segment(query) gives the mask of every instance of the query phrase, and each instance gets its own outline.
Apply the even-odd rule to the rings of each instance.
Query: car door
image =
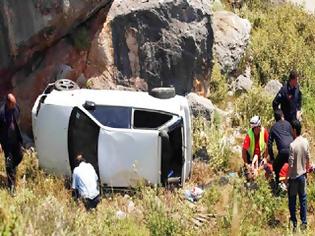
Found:
[[[160,142],[157,130],[144,130],[103,128],[100,131],[98,152],[99,160],[100,175],[101,181],[108,186],[117,187],[122,187],[135,186],[140,180],[144,180],[150,184],[158,184],[160,181]]]
[[[70,165],[72,172],[75,167],[75,157],[81,153],[86,160],[86,161],[92,164],[96,171],[99,176],[98,153],[98,144],[100,128],[98,124],[94,121],[85,113],[77,107],[74,107],[71,113],[69,122],[68,135],[68,143],[69,159]]]

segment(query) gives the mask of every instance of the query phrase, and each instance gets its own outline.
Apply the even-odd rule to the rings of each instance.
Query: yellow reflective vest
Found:
[[[250,139],[250,146],[248,151],[251,159],[253,158],[255,149],[255,136],[252,128],[250,128],[247,133]],[[263,155],[265,150],[266,144],[264,138],[265,128],[262,127],[260,133],[259,138],[260,156],[261,158]]]

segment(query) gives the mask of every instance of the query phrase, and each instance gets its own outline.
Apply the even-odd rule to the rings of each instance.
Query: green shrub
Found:
[[[247,93],[245,93],[239,96],[234,103],[235,107],[235,115],[231,118],[233,118],[233,123],[237,125],[241,125],[243,127],[249,127],[249,119],[255,115],[259,115],[261,117],[263,126],[266,127],[270,126],[273,122],[273,113],[272,102],[273,98],[266,94],[262,87],[255,87]]]
[[[283,82],[287,79],[290,70],[296,69],[302,77],[300,83],[303,94],[303,103],[304,123],[307,128],[315,131],[315,113],[314,109],[315,79],[315,16],[306,12],[302,8],[298,8],[290,4],[271,4],[270,1],[246,0],[244,6],[239,13],[241,17],[248,18],[252,24],[252,28],[250,44],[247,53],[247,58],[251,57],[252,65],[252,76],[257,83],[265,85],[270,79],[276,79]]]
[[[205,148],[209,156],[209,164],[213,169],[215,171],[219,171],[226,170],[228,167],[231,154],[232,153],[228,143],[225,142],[225,135],[224,130],[221,130],[218,126],[214,125],[218,122],[214,121],[212,122],[206,121],[202,116],[197,118],[193,119],[193,141],[194,145],[193,149],[193,153],[195,153],[199,150]],[[218,118],[215,118],[219,120],[219,116],[217,113]]]
[[[221,196],[220,192],[219,192],[217,187],[215,186],[211,186],[210,188],[206,190],[202,199],[202,201],[206,206],[208,210],[209,213],[213,213],[213,207],[219,200]]]
[[[220,65],[215,61],[213,65],[212,71],[211,78],[209,81],[209,94],[208,98],[215,103],[217,103],[221,102],[226,98],[228,90],[228,88],[225,76],[222,75]]]

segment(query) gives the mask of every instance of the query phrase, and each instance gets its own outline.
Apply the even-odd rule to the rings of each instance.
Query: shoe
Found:
[[[16,190],[15,185],[11,185],[9,188],[9,192],[12,197],[16,196],[15,190],[15,188]]]
[[[300,227],[301,232],[302,231],[306,231],[307,229],[307,224],[306,223],[302,223]]]
[[[292,222],[290,219],[289,228],[293,230],[292,231],[294,234],[297,230],[297,222]]]

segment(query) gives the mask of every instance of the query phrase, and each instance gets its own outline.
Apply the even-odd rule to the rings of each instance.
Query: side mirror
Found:
[[[83,105],[83,107],[87,110],[95,110],[95,103],[91,101],[86,101]]]

